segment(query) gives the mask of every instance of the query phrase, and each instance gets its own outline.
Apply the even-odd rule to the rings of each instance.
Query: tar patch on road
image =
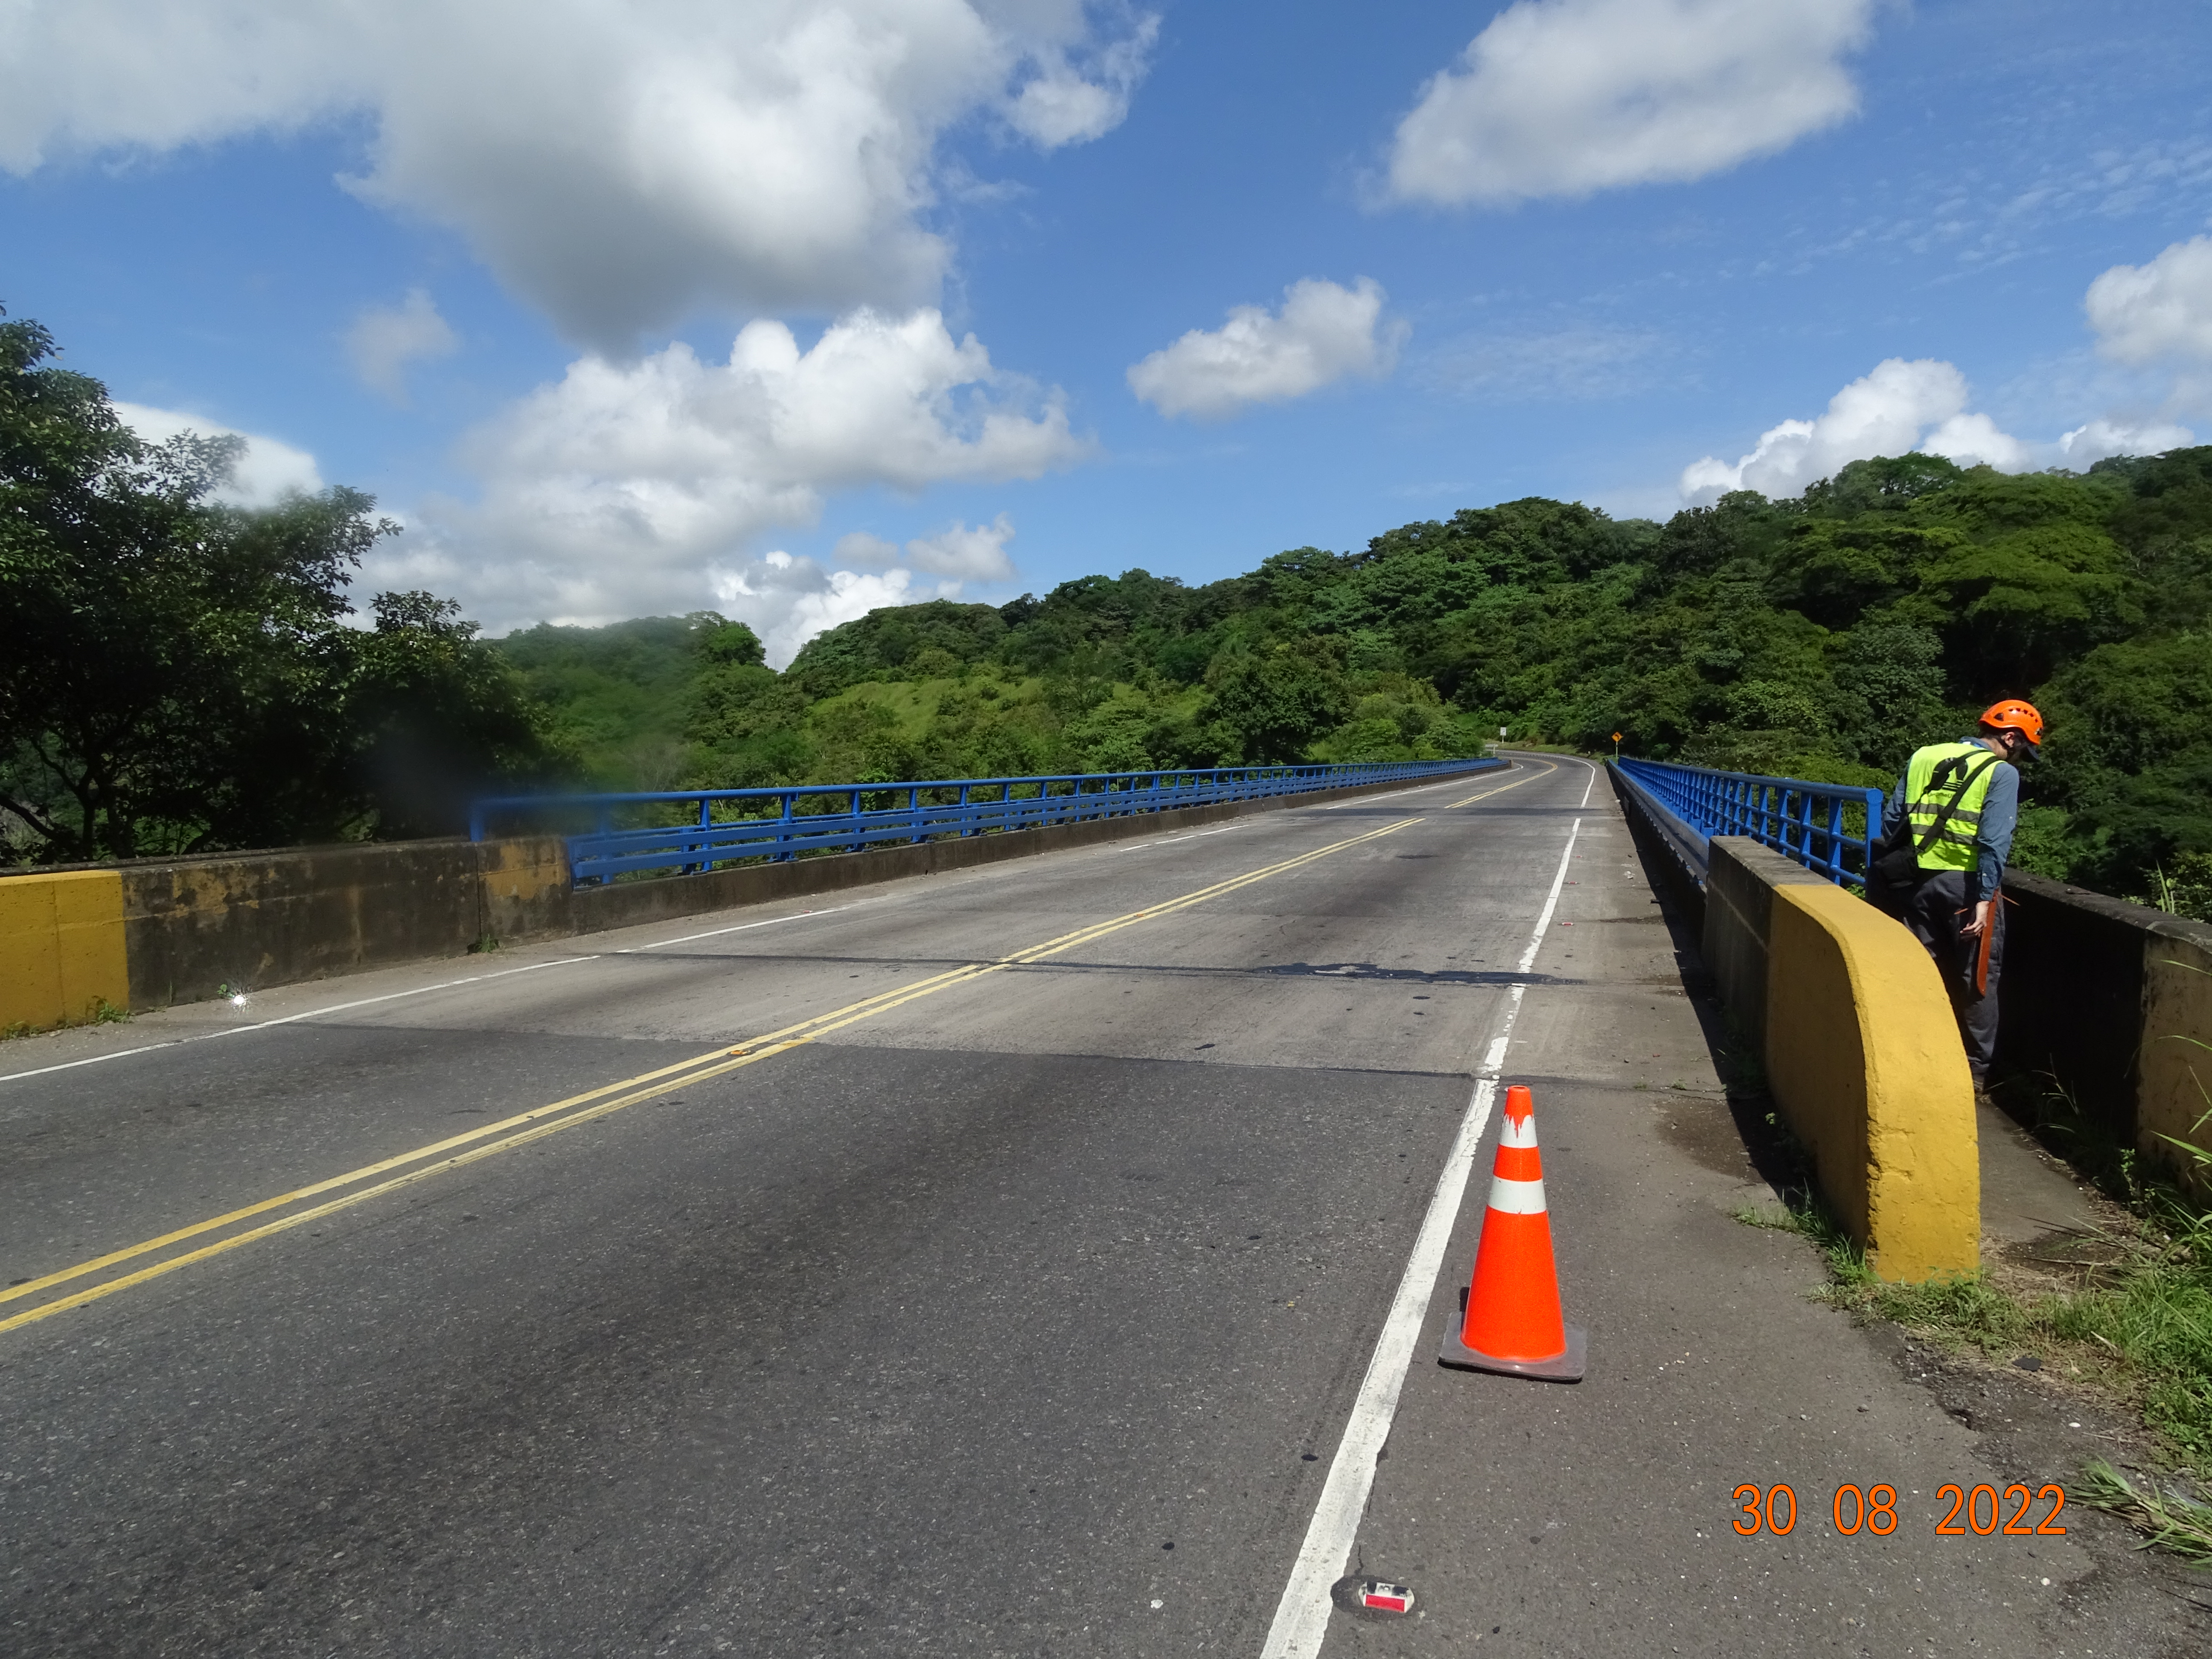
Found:
[[[1547,986],[1580,985],[1584,981],[1531,972],[1466,969],[1427,970],[1384,968],[1372,963],[1358,962],[1318,963],[1299,963],[1271,965],[1243,971],[1276,976],[1316,977],[1469,986]]]

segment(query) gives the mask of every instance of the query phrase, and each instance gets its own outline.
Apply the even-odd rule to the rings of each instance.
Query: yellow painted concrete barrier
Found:
[[[130,1006],[120,877],[112,870],[19,875],[0,879],[0,1030],[24,1026],[38,1029],[88,1022],[97,1017],[103,1004],[120,1011]]]
[[[1996,1061],[2001,1087],[2027,1101],[2051,1088],[2119,1145],[2134,1146],[2148,1163],[2212,1191],[2212,926],[2014,869],[2005,873],[2006,933]],[[1695,838],[1683,825],[1669,829],[1662,807],[1617,770],[1613,780],[1638,836],[1680,908],[1700,928],[1700,951],[1736,1033],[1766,1055],[1765,1003],[1772,914],[1778,889],[1820,883],[1820,878],[1747,837]]]
[[[1972,1081],[1943,985],[1926,951],[1902,926],[1845,891],[1823,882],[1779,885],[1773,890],[1768,942],[1765,1052],[1771,1093],[1795,1133],[1814,1154],[1816,1179],[1841,1221],[1866,1247],[1869,1264],[1885,1279],[1911,1282],[1978,1266],[1979,1171]]]
[[[1944,988],[1930,957],[1903,925],[1749,837],[1711,837],[1708,849],[1701,951],[1734,1025],[1759,1052],[1779,1114],[1813,1158],[1814,1177],[1829,1206],[1882,1278],[1905,1282],[1974,1269],[1979,1260],[1979,1160],[1972,1080]]]

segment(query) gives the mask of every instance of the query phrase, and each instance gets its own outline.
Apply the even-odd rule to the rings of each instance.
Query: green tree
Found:
[[[1311,636],[1260,651],[1219,657],[1207,676],[1207,695],[1200,714],[1201,723],[1228,735],[1229,759],[1251,763],[1283,763],[1303,760],[1314,741],[1344,721],[1352,712],[1353,699],[1334,647],[1327,641]]]
[[[1007,629],[1006,621],[994,607],[938,599],[915,605],[883,608],[807,641],[787,671],[805,683],[813,695],[826,696],[871,677],[893,678],[923,650],[935,647],[959,664],[991,658]]]
[[[0,324],[0,794],[27,851],[40,859],[81,860],[392,832],[421,821],[364,757],[403,728],[479,768],[526,772],[539,757],[518,687],[500,688],[496,665],[444,617],[429,619],[404,595],[381,607],[373,636],[347,626],[349,571],[390,526],[361,493],[338,487],[254,512],[211,499],[237,460],[239,441],[184,435],[160,447],[144,444],[119,422],[100,381],[54,367],[52,337],[33,321]],[[469,672],[423,682],[412,722],[400,720],[398,664],[425,646]]]
[[[2074,836],[2076,877],[2113,891],[2143,892],[2151,870],[2185,854],[2212,852],[2212,636],[2190,629],[2148,640],[2107,644],[2090,652],[2038,693],[2051,730],[2032,785],[2039,799],[2066,811]]]
[[[335,636],[343,668],[338,728],[349,735],[343,773],[331,780],[325,798],[348,803],[356,817],[383,837],[457,834],[465,830],[471,799],[495,785],[504,792],[559,779],[574,762],[549,740],[545,711],[530,699],[520,676],[478,637],[477,624],[460,619],[458,603],[422,592],[380,593],[373,601],[374,629]]]

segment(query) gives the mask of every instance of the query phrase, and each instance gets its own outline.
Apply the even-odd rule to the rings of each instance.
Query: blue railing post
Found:
[[[712,795],[703,794],[700,798],[698,811],[698,825],[702,833],[712,829]],[[687,873],[703,872],[711,868],[711,865],[704,862],[688,863],[684,866]],[[687,844],[687,851],[704,851],[708,843],[702,838],[701,842]]]
[[[1774,778],[1625,757],[1618,763],[1622,774],[1658,801],[1692,830],[1702,836],[1733,835],[1748,836],[1839,884],[1864,881],[1872,837],[1879,834],[1884,794],[1876,788],[1818,784],[1806,780]],[[1866,819],[1856,836],[1845,829],[1844,813],[1856,806]]]

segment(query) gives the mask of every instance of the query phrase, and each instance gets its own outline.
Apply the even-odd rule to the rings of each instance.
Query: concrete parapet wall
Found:
[[[1702,928],[1706,902],[1704,881],[1706,856],[1705,838],[1698,836],[1619,768],[1609,764],[1605,769],[1636,842],[1646,855],[1648,866],[1692,928]]]
[[[2160,913],[2013,869],[2002,884],[2007,907],[2004,964],[2000,981],[1999,1065],[2007,1073],[2060,1079],[2079,1105],[2107,1127],[2122,1146],[2136,1138],[2136,1060],[2141,1044],[2146,939]]]
[[[458,955],[483,945],[555,938],[843,889],[1215,823],[1251,813],[1405,790],[1394,781],[1116,818],[574,889],[563,839],[546,836],[485,842],[432,840],[132,861],[110,868],[0,876],[0,1028],[83,1023],[107,1006],[143,1011],[216,996],[222,986],[255,989],[409,961]]]
[[[520,941],[580,931],[576,925],[571,877],[565,842],[557,836],[511,838],[474,844],[478,860],[479,902],[478,931],[471,941]]]
[[[2003,890],[2008,901],[1998,1054],[2000,1067],[2033,1084],[2060,1087],[2118,1143],[2191,1171],[2197,1162],[2174,1141],[2212,1153],[2212,927],[2014,870],[2008,872]]]
[[[137,861],[120,866],[132,1006],[143,1009],[214,997],[221,986],[258,988],[411,959],[464,952],[486,933],[484,866],[504,861],[503,847],[437,840],[394,843],[362,843],[175,861]],[[547,850],[557,860],[560,843],[550,842]]]
[[[1760,1042],[1771,1094],[1784,1120],[1810,1153],[1822,1194],[1884,1279],[1909,1281],[1972,1269],[1978,1264],[1979,1174],[1972,1081],[1941,979],[1924,950],[1899,923],[1747,837],[1714,837],[1710,845],[1705,953],[1732,1018]]]
[[[2199,925],[2187,934],[2178,928],[2154,931],[2147,941],[2142,1027],[2145,1039],[2138,1065],[2136,1117],[2138,1144],[2204,1185],[2212,1169],[2182,1147],[2212,1157],[2212,939],[2203,937],[2212,931]]]

